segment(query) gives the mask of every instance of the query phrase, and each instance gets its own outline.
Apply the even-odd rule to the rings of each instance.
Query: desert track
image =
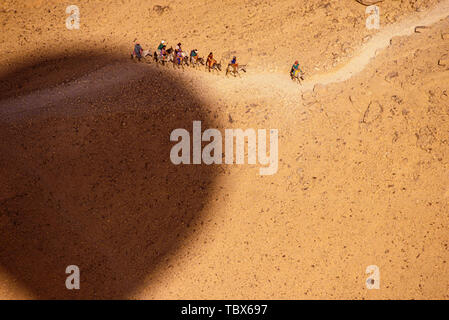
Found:
[[[417,26],[427,27],[449,16],[449,1],[443,1],[427,12],[421,12],[407,18],[400,22],[382,29],[360,49],[358,53],[351,58],[349,62],[326,74],[318,74],[307,80],[299,87],[300,91],[312,90],[316,84],[327,84],[346,81],[363,70],[378,53],[390,45],[391,39],[412,34]],[[49,89],[23,97],[2,101],[0,105],[0,116],[25,112],[41,108],[50,102],[55,103],[64,98],[71,97],[101,90],[107,90],[112,83],[122,83],[135,80],[142,76],[144,71],[135,66],[126,63],[107,66],[101,70],[95,71],[67,85]],[[220,78],[202,73],[207,80],[222,90],[227,90],[231,92],[235,88],[255,89],[263,95],[270,95],[276,90],[289,95],[298,95],[298,85],[289,81],[288,74],[258,73],[252,73],[250,68],[249,74],[245,74],[240,78]],[[191,70],[187,69],[183,75]]]

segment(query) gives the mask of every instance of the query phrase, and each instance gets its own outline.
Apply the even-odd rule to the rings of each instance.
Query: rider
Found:
[[[193,62],[198,60],[198,53],[197,51],[199,50],[195,49],[191,51],[190,54],[190,60],[192,64]]]
[[[237,71],[238,65],[236,56],[233,56],[232,60],[231,60],[230,64],[234,69],[234,71]]]
[[[163,59],[165,59],[167,53],[166,51],[166,47],[164,44],[160,50],[160,57]]]
[[[213,65],[214,61],[215,61],[213,57],[213,53],[211,52],[210,52],[207,58],[207,64],[209,72],[210,72],[210,70]]]
[[[178,43],[176,47],[175,48],[175,54],[177,55],[178,52],[182,52],[181,43]]]
[[[143,49],[139,43],[140,42],[136,42],[135,46],[134,47],[134,54],[138,59],[140,61],[142,57],[142,55]]]
[[[299,66],[299,62],[296,60],[294,64],[293,64],[290,72],[292,76],[292,77],[296,77],[298,73],[298,72],[302,72],[302,71]]]
[[[160,53],[162,49],[165,45],[165,41],[163,40],[162,40],[157,49],[158,52],[159,50],[159,54]]]
[[[177,61],[177,64],[180,65],[181,65],[182,58],[183,58],[182,54],[182,50],[178,50],[177,53],[176,57]]]

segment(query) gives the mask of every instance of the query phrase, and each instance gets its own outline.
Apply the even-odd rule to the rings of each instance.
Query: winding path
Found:
[[[299,87],[301,91],[312,90],[316,84],[321,84],[325,85],[345,81],[364,70],[373,58],[375,58],[379,51],[388,47],[392,38],[397,37],[410,35],[414,33],[416,27],[420,26],[427,27],[445,18],[449,17],[449,1],[445,0],[428,11],[416,13],[395,24],[383,28],[376,34],[364,45],[360,49],[346,64],[337,68],[333,71],[323,74],[315,75],[303,82],[302,86]],[[273,90],[288,91],[295,94],[298,93],[298,85],[290,80],[287,74],[260,73],[246,75],[239,79],[223,79],[223,85],[228,87],[231,86],[230,81],[237,82],[241,85],[255,89],[263,89],[268,95],[273,93]]]

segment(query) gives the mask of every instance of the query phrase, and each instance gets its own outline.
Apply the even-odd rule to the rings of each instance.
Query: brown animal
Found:
[[[197,66],[201,65],[205,65],[205,61],[204,58],[201,58],[197,56],[195,56],[190,58],[190,65],[191,65],[195,68]]]
[[[291,79],[294,81],[299,83],[300,85],[303,80],[304,82],[304,72],[300,71],[296,73],[296,76],[295,73],[292,69],[290,72]]]
[[[240,75],[240,73],[238,72],[242,71],[246,73],[246,71],[247,65],[229,64],[228,65],[226,71],[226,76],[230,73],[231,73],[235,76],[234,77],[238,75],[239,77]]]
[[[211,56],[209,54],[206,64],[206,68],[207,66],[209,73],[212,70],[221,71],[221,62],[219,63]]]

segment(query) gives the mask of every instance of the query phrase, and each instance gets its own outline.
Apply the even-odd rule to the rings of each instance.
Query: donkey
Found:
[[[173,54],[169,56],[171,56],[171,62],[173,63],[173,67],[182,67],[184,70],[184,65],[189,66],[189,59],[187,53],[188,52],[182,51],[181,53],[180,62],[178,65],[178,57]]]
[[[196,67],[201,65],[205,65],[205,59],[197,56],[196,58],[194,57],[190,57],[190,65],[195,68]]]
[[[247,65],[238,65],[236,68],[234,65],[230,64],[228,64],[226,71],[226,76],[230,73],[232,73],[235,78],[238,75],[240,78],[240,71],[242,71],[246,73]]]
[[[209,73],[211,70],[214,71],[220,72],[222,69],[222,65],[221,61],[219,64],[215,59],[211,59],[206,65],[206,69],[208,69]]]
[[[293,81],[298,82],[301,86],[301,82],[304,81],[304,72],[300,71],[295,73],[292,69],[290,72],[290,76]]]
[[[131,54],[131,59],[133,59],[137,58],[140,62],[142,58],[146,58],[148,56],[152,57],[152,55],[149,50],[143,50],[142,52],[141,50],[141,55],[139,58],[134,51]]]
[[[157,63],[161,63],[163,65],[168,62],[172,62],[173,60],[173,49],[172,47],[165,51],[166,53],[165,55],[161,55],[160,52],[155,51],[153,54],[153,61]]]

